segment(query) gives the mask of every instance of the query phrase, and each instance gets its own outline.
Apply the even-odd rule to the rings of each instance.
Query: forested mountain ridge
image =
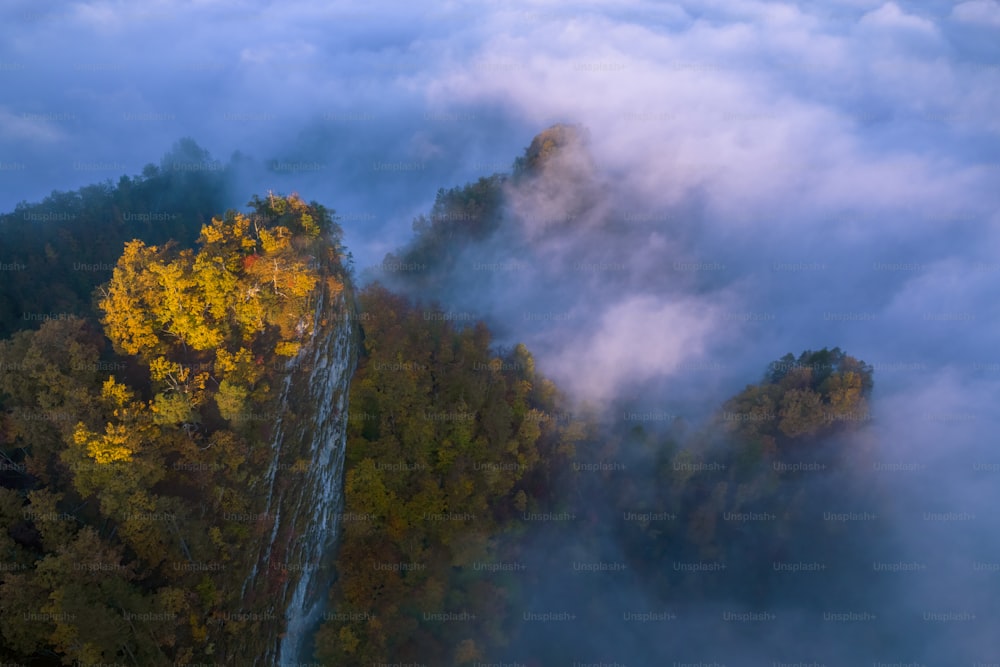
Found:
[[[0,343],[2,422],[0,449],[6,462],[3,513],[0,625],[4,658],[51,664],[119,662],[148,665],[224,660],[250,662],[275,654],[290,587],[311,565],[287,561],[284,549],[259,563],[258,545],[271,546],[278,528],[286,545],[305,527],[280,522],[285,487],[309,476],[310,441],[302,435],[318,428],[313,408],[288,402],[321,369],[343,382],[351,367],[315,369],[305,363],[312,348],[343,333],[350,340],[352,303],[338,227],[329,211],[298,196],[253,198],[249,215],[232,211],[202,227],[197,250],[131,241],[99,298],[104,337],[97,322],[74,317],[45,321],[37,331],[23,331]],[[277,428],[285,433],[278,448],[273,443]]]
[[[324,664],[353,665],[416,660],[432,664],[469,665],[497,654],[519,627],[517,608],[534,575],[508,568],[537,524],[532,518],[563,511],[567,502],[556,493],[570,474],[576,443],[583,435],[583,423],[566,414],[566,400],[551,382],[535,372],[533,357],[523,345],[507,351],[492,349],[490,333],[481,322],[465,326],[451,322],[441,310],[415,304],[375,283],[358,295],[365,349],[351,388],[345,486],[345,517],[337,559],[338,580],[331,593],[331,613],[317,635],[317,655]]]
[[[674,606],[730,602],[753,606],[781,596],[813,610],[788,579],[770,572],[772,562],[838,556],[841,564],[863,560],[880,527],[873,521],[847,533],[843,523],[816,520],[818,507],[876,507],[879,495],[842,474],[869,417],[873,368],[837,348],[785,355],[696,429],[627,417],[609,421],[580,407],[537,370],[526,346],[499,347],[487,323],[446,301],[477,293],[465,251],[508,233],[510,186],[534,197],[558,185],[566,151],[581,150],[583,134],[561,125],[540,134],[506,173],[438,192],[432,211],[414,221],[415,238],[385,261],[420,270],[401,270],[356,292],[334,212],[294,196],[254,197],[248,212],[186,218],[177,235],[123,239],[105,280],[89,272],[72,289],[78,314],[18,322],[0,351],[0,586],[0,659],[36,664],[267,664],[317,661],[333,665],[409,662],[468,666],[500,659],[538,667],[566,661],[567,650],[595,630],[648,658],[670,654],[660,627],[621,622],[621,614],[642,600]],[[530,614],[573,608],[575,623],[536,622]],[[708,578],[667,564],[709,563],[730,568]],[[613,563],[629,574],[590,576],[571,568]],[[835,576],[824,590],[827,601],[851,602]],[[122,197],[120,188],[94,191],[95,200]],[[92,219],[117,230],[118,221],[105,211]],[[55,314],[59,290],[38,300]],[[43,264],[21,275],[45,275]],[[572,225],[547,229],[556,237]]]
[[[0,265],[4,268],[0,285],[0,338],[24,327],[37,327],[44,320],[72,315],[88,316],[92,308],[92,290],[109,279],[125,242],[138,237],[153,246],[172,240],[190,245],[214,213],[224,209],[228,169],[189,139],[179,141],[158,165],[148,164],[140,175],[120,177],[117,183],[107,182],[90,185],[73,192],[54,192],[40,203],[20,202],[13,212],[0,215]]]
[[[362,665],[393,660],[462,665],[501,660],[536,666],[565,662],[581,632],[604,636],[598,643],[620,647],[603,656],[610,664],[623,643],[636,641],[635,655],[666,660],[683,644],[689,650],[710,650],[716,639],[667,642],[656,623],[636,624],[621,620],[640,600],[656,609],[729,603],[753,608],[780,598],[818,614],[814,592],[828,605],[852,603],[843,568],[861,565],[882,535],[877,522],[861,523],[848,534],[843,523],[823,520],[822,508],[876,508],[884,499],[847,473],[857,461],[856,437],[871,420],[868,404],[874,383],[872,367],[837,348],[804,351],[769,363],[759,380],[723,403],[708,422],[691,431],[676,422],[647,422],[624,403],[625,418],[605,422],[596,414],[571,415],[571,402],[557,393],[537,394],[538,383],[548,386],[522,348],[489,352],[489,330],[482,323],[452,324],[446,319],[479,294],[482,280],[470,258],[488,257],[496,238],[512,233],[508,204],[511,183],[530,193],[552,187],[549,171],[560,169],[560,152],[580,150],[582,137],[575,128],[556,126],[535,138],[509,174],[501,174],[438,192],[430,214],[414,220],[414,239],[386,257],[387,283],[406,299],[376,284],[360,296],[365,345],[352,389],[344,504],[352,520],[344,526],[329,614],[317,637],[317,656],[323,664]],[[830,558],[838,565],[820,592],[797,591],[795,580],[771,570],[774,562]],[[537,440],[538,458],[511,460],[508,454],[531,444],[520,437],[528,421],[508,400],[523,401],[518,385],[531,386],[536,418],[556,446]],[[572,623],[539,623],[517,613],[537,609],[575,609]],[[582,560],[588,565],[613,565],[623,574],[589,578],[568,567]],[[431,419],[436,414],[469,416],[458,422]],[[741,631],[730,626],[724,630],[734,642]],[[461,496],[462,480],[477,493]],[[493,473],[477,483],[476,468]],[[845,541],[846,534],[859,539],[853,550]],[[869,591],[884,584],[868,577]]]
[[[581,191],[575,206],[584,207],[592,194],[586,176],[592,166],[586,150],[587,131],[577,126],[558,124],[538,134],[520,156],[514,160],[509,173],[499,172],[459,186],[438,189],[429,214],[416,216],[412,224],[413,238],[394,252],[388,253],[381,264],[390,270],[382,279],[387,286],[419,298],[435,297],[457,274],[464,283],[475,278],[459,260],[468,248],[487,243],[497,236],[513,233],[510,206],[511,188],[520,187],[528,191],[553,189],[552,181],[560,181],[559,190]],[[560,214],[567,219],[572,218],[573,211],[564,211]],[[583,162],[583,167],[575,166],[576,161]]]

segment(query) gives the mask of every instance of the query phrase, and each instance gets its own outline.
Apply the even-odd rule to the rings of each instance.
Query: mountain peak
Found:
[[[516,162],[516,170],[534,172],[542,169],[556,156],[570,149],[584,147],[588,135],[582,126],[567,124],[555,124],[536,135],[522,157]]]

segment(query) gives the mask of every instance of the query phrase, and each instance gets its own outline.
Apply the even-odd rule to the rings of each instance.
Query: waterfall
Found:
[[[311,656],[302,656],[312,632],[320,623],[332,577],[333,553],[343,501],[342,484],[349,386],[356,362],[356,341],[351,318],[342,316],[353,302],[347,287],[330,302],[326,293],[317,304],[313,337],[287,365],[288,372],[279,393],[271,446],[272,460],[262,482],[266,491],[265,512],[275,517],[268,543],[260,545],[259,557],[243,586],[243,599],[268,597],[267,605],[284,616],[286,630],[282,637],[275,636],[267,654],[254,656],[253,665],[300,664]],[[308,465],[301,469],[295,464],[305,460]]]
[[[288,561],[305,564],[286,611],[286,633],[280,644],[279,660],[281,664],[301,662],[309,657],[301,655],[309,632],[316,627],[323,612],[330,581],[330,564],[343,504],[342,484],[346,432],[349,382],[354,370],[352,330],[345,317],[344,325],[336,327],[326,345],[317,347],[308,386],[311,399],[315,399],[317,412],[311,450],[313,454],[310,473],[304,486],[305,507],[299,507],[299,517],[304,509],[312,522],[296,545],[296,558]]]

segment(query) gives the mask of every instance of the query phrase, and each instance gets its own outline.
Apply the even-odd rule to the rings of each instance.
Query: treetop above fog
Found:
[[[725,404],[719,419],[727,429],[751,441],[758,440],[769,448],[802,438],[821,437],[854,428],[870,419],[867,401],[873,386],[873,370],[871,366],[845,353],[839,348],[817,350],[806,350],[797,358],[790,353],[768,365],[768,369],[760,383],[748,386]]]

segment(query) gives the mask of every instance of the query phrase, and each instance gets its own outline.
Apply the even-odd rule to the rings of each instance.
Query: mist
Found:
[[[1000,4],[994,0],[911,3],[839,0],[818,6],[796,2],[442,3],[426,6],[385,3],[228,1],[39,3],[17,0],[0,8],[0,207],[140,171],[188,135],[223,163],[238,155],[230,187],[233,208],[264,190],[293,191],[336,210],[360,275],[393,281],[374,265],[410,240],[412,219],[430,209],[436,191],[509,169],[537,133],[556,122],[577,125],[586,139],[563,150],[536,181],[507,183],[503,228],[489,240],[463,248],[459,264],[437,292],[417,295],[485,319],[500,344],[527,343],[539,369],[612,426],[626,409],[661,411],[696,427],[786,352],[838,346],[876,369],[871,423],[856,440],[823,446],[862,451],[854,466],[815,479],[808,501],[815,513],[847,511],[835,503],[845,489],[876,489],[884,542],[857,541],[869,561],[922,564],[918,571],[841,573],[804,584],[818,593],[857,587],[856,610],[878,614],[865,624],[827,624],[778,601],[772,609],[782,620],[747,629],[717,620],[732,606],[657,601],[630,574],[591,574],[613,609],[668,609],[679,618],[655,624],[601,624],[603,611],[587,610],[591,588],[570,571],[534,594],[535,611],[579,610],[580,622],[531,624],[507,661],[558,637],[578,652],[559,654],[564,663],[664,664],[665,659],[730,665],[1000,662],[996,638],[1000,551],[997,431],[1000,246]],[[560,552],[554,536],[525,556],[546,567],[584,557]],[[611,530],[589,560],[623,561]],[[899,637],[877,653],[853,632]],[[654,483],[637,455],[631,479]],[[957,615],[928,621],[925,613]]]

